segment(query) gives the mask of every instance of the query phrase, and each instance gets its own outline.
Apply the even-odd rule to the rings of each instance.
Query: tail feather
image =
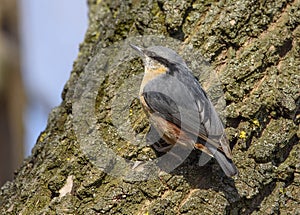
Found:
[[[218,150],[217,149],[213,155],[214,157],[217,161],[226,175],[229,177],[231,177],[238,174],[238,171],[235,165],[232,160],[227,157],[226,156],[224,153]]]
[[[215,158],[221,167],[225,174],[229,177],[231,177],[238,174],[238,170],[232,160],[231,157],[231,152],[229,151],[227,152],[230,152],[230,157],[228,156],[227,156],[226,152],[222,151],[223,148],[220,149],[219,146],[217,149],[215,146],[215,143],[209,139],[207,139],[207,144],[196,143],[194,147],[202,151]],[[214,143],[214,144],[210,144],[211,142]]]

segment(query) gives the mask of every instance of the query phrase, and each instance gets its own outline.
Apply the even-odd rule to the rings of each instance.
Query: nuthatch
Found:
[[[147,48],[142,48],[132,45],[130,46],[139,53],[144,59],[145,72],[140,89],[139,96],[142,106],[149,117],[152,118],[151,125],[151,130],[159,134],[166,144],[164,145],[156,145],[156,150],[166,152],[176,143],[178,136],[183,134],[187,138],[195,139],[194,147],[202,151],[215,158],[218,162],[225,174],[230,177],[236,175],[238,171],[232,160],[232,155],[228,140],[222,123],[214,107],[197,80],[192,74],[190,70],[182,58],[174,51],[168,48],[160,46],[155,46]],[[180,112],[180,107],[187,111],[182,115]],[[195,119],[199,118],[198,123]]]

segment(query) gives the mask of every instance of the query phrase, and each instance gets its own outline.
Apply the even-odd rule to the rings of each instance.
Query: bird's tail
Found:
[[[229,177],[231,177],[238,174],[238,171],[235,165],[232,160],[227,157],[224,153],[218,150],[217,149],[213,155],[214,157],[217,161],[226,175]]]

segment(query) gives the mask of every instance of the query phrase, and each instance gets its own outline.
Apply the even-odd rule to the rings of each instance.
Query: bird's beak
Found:
[[[144,56],[144,49],[139,47],[132,44],[129,45],[134,49],[134,50],[138,52],[139,55]]]

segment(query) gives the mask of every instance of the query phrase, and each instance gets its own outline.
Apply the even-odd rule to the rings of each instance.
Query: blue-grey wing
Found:
[[[208,139],[212,140],[215,142],[219,143],[222,149],[227,156],[231,159],[231,150],[226,136],[224,127],[213,105],[195,77],[191,73],[188,68],[183,68],[176,70],[179,71],[173,74],[178,79],[183,83],[190,86],[189,89],[196,101],[200,117],[201,122],[206,130]]]
[[[198,105],[188,88],[179,81],[174,77],[162,75],[153,80],[146,84],[143,92],[143,96],[146,103],[152,112],[158,114],[167,121],[171,122],[180,128],[191,133],[197,134],[200,132],[206,135],[206,131],[204,127],[201,122],[197,105]]]
[[[187,68],[181,69],[172,68],[172,74],[167,73],[159,76],[146,84],[143,93],[145,101],[151,110],[159,114],[165,119],[173,123],[182,129],[194,134],[198,134],[201,136],[205,136],[214,141],[216,147],[222,149],[228,157],[231,157],[231,151],[225,134],[223,125],[214,107],[204,91],[195,77],[189,72]]]

